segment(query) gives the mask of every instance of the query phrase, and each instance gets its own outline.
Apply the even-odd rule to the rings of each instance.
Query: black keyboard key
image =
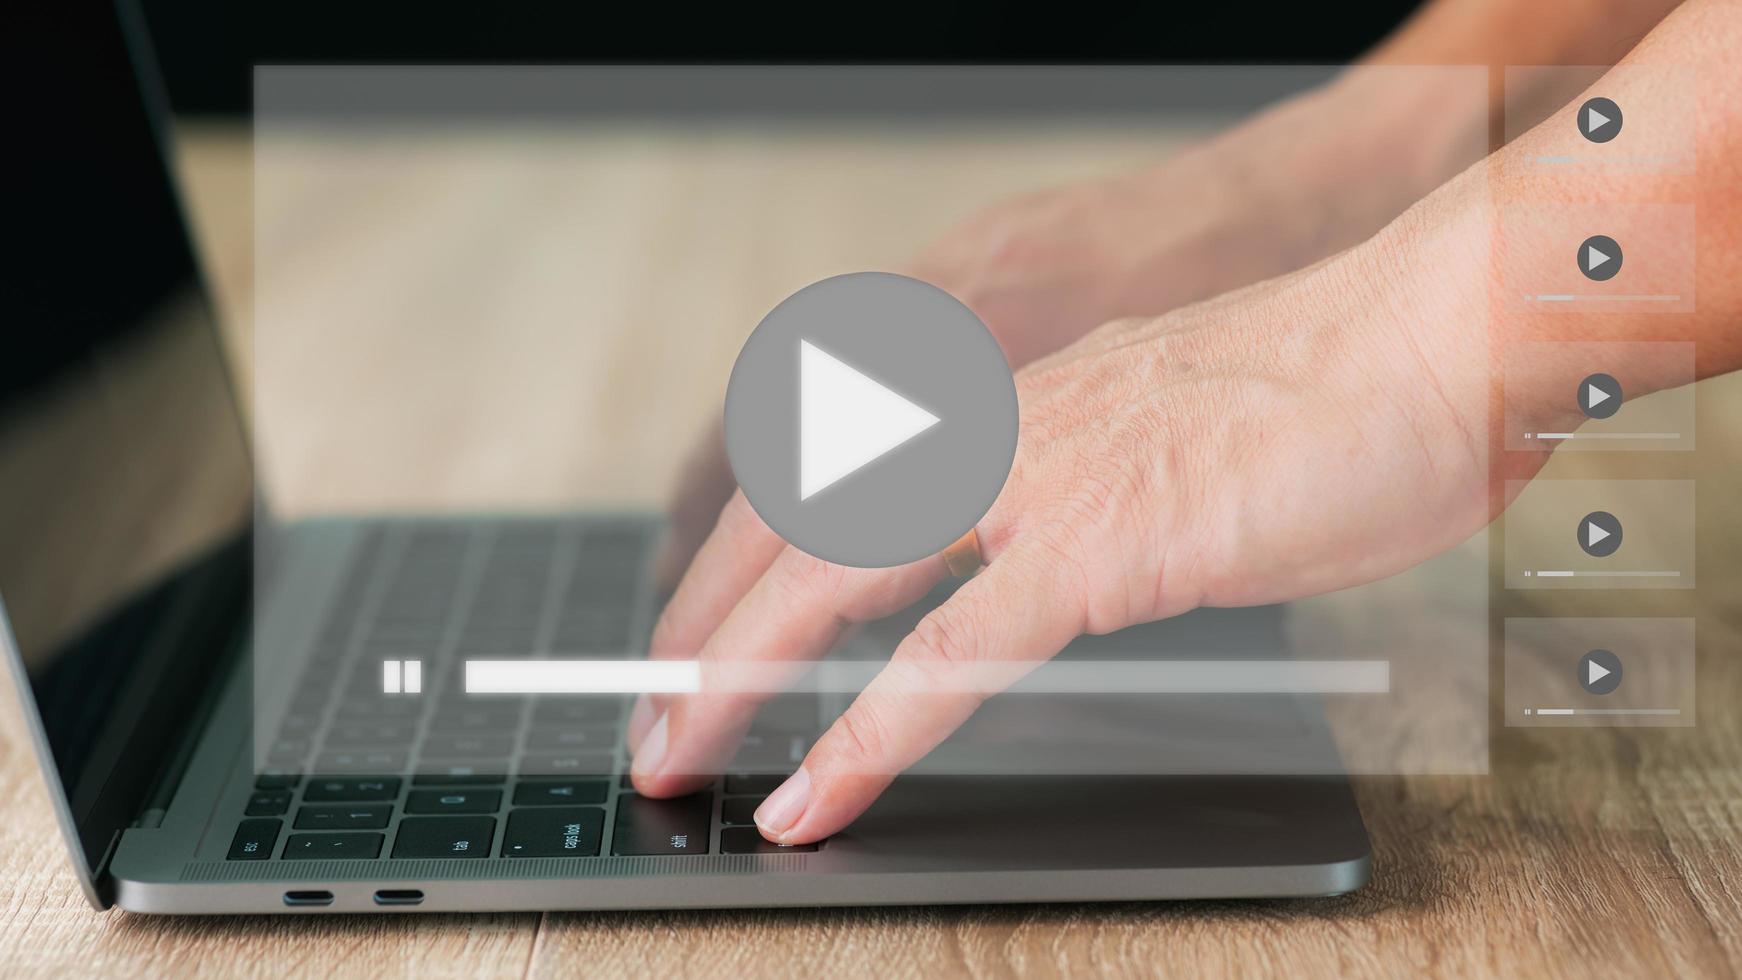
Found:
[[[727,827],[721,831],[721,852],[727,854],[768,854],[813,852],[817,850],[817,844],[782,845],[767,841],[755,827]]]
[[[591,724],[613,724],[619,719],[622,709],[622,702],[618,699],[587,699],[570,697],[538,702],[532,712],[532,718],[535,725],[549,727],[562,727]]]
[[[352,832],[353,833],[294,834],[289,838],[283,855],[283,859],[373,859],[379,856],[384,838],[382,833]]]
[[[256,777],[255,788],[259,790],[278,790],[294,788],[300,780],[300,774],[292,772],[263,772]]]
[[[533,729],[527,736],[526,750],[530,752],[545,752],[558,753],[570,750],[611,750],[617,745],[617,732],[616,728],[592,727],[568,728]]]
[[[785,781],[786,776],[775,773],[745,774],[726,775],[725,780],[725,790],[727,794],[760,795],[766,796],[771,793]]]
[[[270,857],[277,837],[281,828],[282,820],[267,818],[241,820],[227,855],[227,860],[263,860]]]
[[[464,733],[512,735],[520,726],[520,712],[517,708],[510,711],[466,710],[439,711],[430,718],[430,732],[460,734]]]
[[[385,722],[379,723],[340,724],[327,734],[324,744],[327,749],[352,748],[392,748],[405,746],[414,740],[416,732],[413,725],[403,722]]]
[[[728,797],[722,802],[721,823],[731,825],[749,825],[754,823],[754,813],[763,801],[764,797]]]
[[[304,792],[304,802],[334,802],[383,801],[396,799],[400,788],[400,778],[361,776],[362,777],[313,777]]]
[[[329,751],[318,756],[313,765],[316,772],[370,774],[401,771],[407,763],[407,753],[401,750]]]
[[[575,780],[542,780],[519,783],[515,788],[513,802],[515,806],[542,806],[604,803],[610,783],[603,779],[579,779]]]
[[[599,854],[605,811],[597,807],[548,807],[511,811],[502,849],[503,857],[545,857],[591,856]]]
[[[511,736],[479,734],[433,734],[424,739],[420,746],[423,755],[434,758],[499,759],[505,760],[497,768],[506,768],[505,762],[513,753],[514,740]]]
[[[505,782],[505,774],[501,772],[480,771],[480,766],[475,764],[457,765],[440,765],[433,763],[420,763],[412,781],[413,785],[450,785],[455,786],[490,785]]]
[[[495,818],[486,816],[454,817],[426,817],[404,817],[399,825],[392,856],[396,858],[484,858],[489,856],[493,837]]]
[[[306,805],[299,809],[293,827],[299,830],[349,830],[382,829],[387,827],[392,811],[392,804]]]
[[[275,816],[284,814],[289,808],[292,794],[290,790],[255,791],[249,798],[245,812],[247,816]]]
[[[493,813],[499,808],[502,797],[501,790],[453,789],[413,790],[408,794],[404,811],[409,814],[470,814]]]
[[[517,774],[527,777],[608,775],[616,770],[616,758],[614,752],[575,752],[556,754],[530,754],[523,757]]]
[[[706,854],[710,848],[708,838],[712,805],[711,795],[704,792],[674,799],[654,799],[635,794],[619,796],[613,840],[613,853],[619,855],[661,855]]]
[[[335,712],[338,717],[349,720],[369,720],[374,721],[415,719],[421,715],[426,705],[418,698],[395,697],[391,699],[348,700],[341,702]],[[374,683],[379,684],[379,669],[377,665]]]

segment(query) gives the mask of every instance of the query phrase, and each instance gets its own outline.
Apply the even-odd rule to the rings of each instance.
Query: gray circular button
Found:
[[[733,472],[755,512],[788,543],[827,562],[860,567],[889,567],[936,554],[976,525],[1001,491],[1015,455],[1018,417],[1014,377],[993,336],[969,309],[944,291],[914,278],[866,271],[825,279],[797,291],[769,312],[745,343],[732,370],[725,401],[725,442]]]
[[[1580,522],[1578,528],[1578,545],[1588,555],[1599,558],[1611,556],[1621,546],[1623,535],[1622,526],[1618,519],[1608,512],[1598,511],[1586,515]]]
[[[1606,143],[1618,136],[1623,126],[1623,116],[1620,108],[1614,101],[1603,97],[1594,97],[1584,102],[1578,111],[1577,126],[1584,138],[1594,143]]]
[[[1607,695],[1617,689],[1621,682],[1623,673],[1622,665],[1618,657],[1610,651],[1602,649],[1593,649],[1582,657],[1578,666],[1578,680],[1583,689],[1594,695]]]
[[[1612,237],[1597,235],[1588,238],[1581,243],[1576,260],[1581,271],[1587,278],[1596,281],[1607,281],[1618,275],[1623,263],[1623,255],[1621,247]]]
[[[1623,403],[1623,393],[1620,385],[1616,379],[1604,373],[1598,373],[1587,376],[1580,383],[1578,393],[1578,403],[1585,416],[1595,419],[1607,419],[1615,415]]]

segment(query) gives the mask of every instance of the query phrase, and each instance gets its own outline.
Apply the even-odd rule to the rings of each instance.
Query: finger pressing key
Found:
[[[706,678],[721,676],[718,668],[756,664],[789,665],[798,669],[826,654],[847,627],[889,615],[919,600],[944,574],[944,564],[936,557],[887,569],[859,569],[831,564],[789,547],[726,618],[701,650],[703,692],[667,699],[667,708],[638,753],[631,768],[635,786],[646,795],[670,796],[692,791],[728,763],[757,706],[770,695],[768,690],[744,690],[742,684],[709,691]]]
[[[991,693],[1016,681],[1038,662],[1051,658],[1084,629],[1086,598],[1054,566],[1050,548],[1025,553],[1019,543],[920,622],[897,649],[890,662],[812,748],[801,767],[760,806],[754,818],[765,836],[778,843],[809,843],[835,834],[865,810],[899,773],[926,754],[966,720]]]

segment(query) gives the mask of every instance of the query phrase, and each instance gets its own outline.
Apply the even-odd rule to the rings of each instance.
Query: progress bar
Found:
[[[1631,577],[1664,578],[1680,577],[1682,573],[1676,570],[1645,570],[1641,571],[1595,570],[1576,571],[1572,570],[1526,570],[1521,573],[1525,577],[1552,578],[1569,578],[1573,577],[1594,578],[1627,578]]]
[[[1551,716],[1596,715],[1610,716],[1631,715],[1642,715],[1661,716],[1680,715],[1683,711],[1678,708],[1555,708],[1523,708],[1524,715]]]
[[[1677,294],[1525,294],[1525,300],[1540,302],[1678,302],[1683,298]]]
[[[1659,440],[1671,440],[1680,438],[1680,434],[1673,432],[1644,432],[1640,433],[1622,432],[1543,432],[1535,433],[1525,432],[1522,437],[1526,439],[1551,440],[1589,439],[1612,440],[1646,439]]]
[[[1246,694],[1389,693],[1389,660],[1171,660],[1167,661],[1035,661],[958,664],[942,669],[926,667],[920,681],[934,693],[1147,694]],[[888,661],[826,661],[810,663],[753,664],[672,660],[652,661],[499,659],[465,661],[464,681],[467,694],[528,695],[560,694],[707,693],[771,694],[796,692],[856,694],[892,664]]]

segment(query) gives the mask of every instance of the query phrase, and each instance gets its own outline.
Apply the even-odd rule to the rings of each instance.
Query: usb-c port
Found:
[[[379,890],[374,893],[374,900],[376,904],[385,906],[392,905],[414,905],[421,904],[424,899],[424,894],[421,890],[411,889],[400,889],[398,890]]]
[[[324,890],[308,890],[306,891],[287,891],[283,897],[284,904],[288,906],[324,906],[332,904],[334,900],[334,896],[332,892]]]

